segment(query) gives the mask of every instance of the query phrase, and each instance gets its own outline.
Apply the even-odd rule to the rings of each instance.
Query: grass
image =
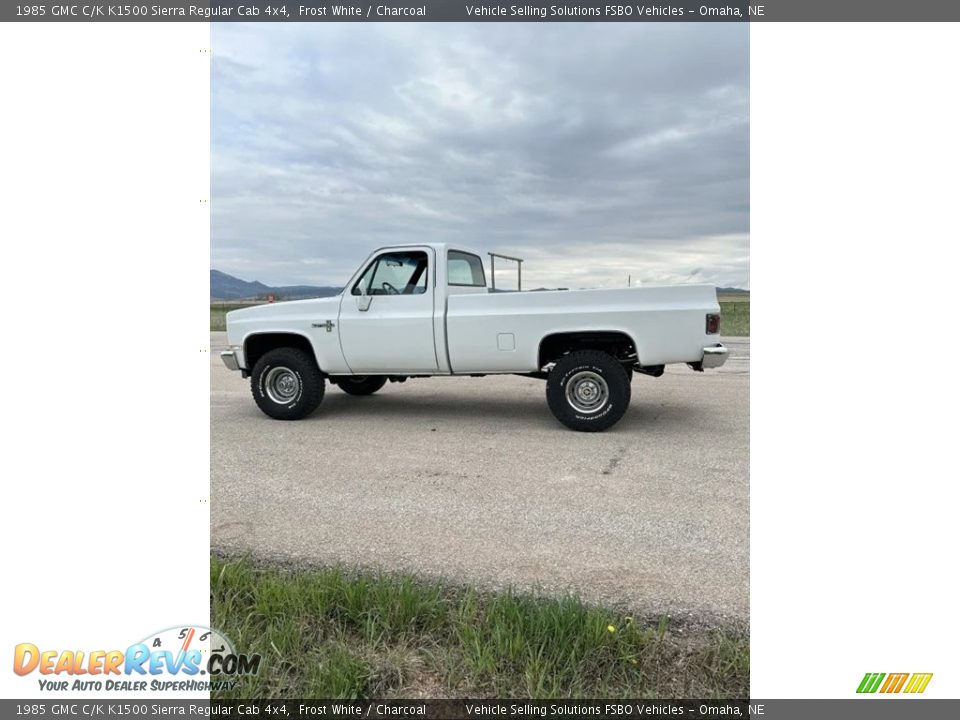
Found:
[[[729,300],[721,297],[720,301],[721,311],[721,334],[725,336],[750,336],[750,300]]]
[[[604,697],[649,698],[661,697],[748,698],[749,640],[743,634],[675,627],[665,618],[652,624],[637,621],[622,612],[587,604],[572,596],[550,598],[513,593],[486,593],[470,587],[444,585],[410,576],[356,572],[337,567],[300,572],[259,566],[247,560],[211,559],[211,623],[233,640],[239,652],[262,654],[259,675],[243,678],[238,686],[217,699],[290,698],[453,697]]]

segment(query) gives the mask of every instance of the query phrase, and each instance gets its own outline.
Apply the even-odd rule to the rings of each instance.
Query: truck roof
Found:
[[[477,250],[466,246],[442,242],[412,242],[408,243],[398,243],[377,248],[374,252],[393,247],[408,247],[413,246],[428,247],[434,250],[439,254],[449,249],[458,250],[472,253],[481,256],[484,254]]]

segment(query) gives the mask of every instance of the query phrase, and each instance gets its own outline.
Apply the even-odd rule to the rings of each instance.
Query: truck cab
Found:
[[[436,320],[444,317],[448,295],[488,292],[483,260],[479,254],[460,249],[423,245],[380,249],[373,253],[351,279],[341,297],[339,309],[340,339],[346,365],[355,373],[387,373],[401,371],[416,374],[450,373],[450,367],[444,354],[436,350],[445,346],[444,326]]]

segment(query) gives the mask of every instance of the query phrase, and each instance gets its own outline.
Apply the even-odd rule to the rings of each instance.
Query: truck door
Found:
[[[435,258],[433,250],[428,248],[387,250],[375,256],[356,282],[343,293],[339,317],[340,339],[345,360],[353,373],[395,373],[400,374],[437,372],[438,364],[434,342],[433,309]]]

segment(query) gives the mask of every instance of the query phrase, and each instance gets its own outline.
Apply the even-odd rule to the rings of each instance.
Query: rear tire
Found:
[[[378,391],[386,384],[387,380],[386,376],[346,376],[339,377],[334,381],[340,389],[349,394],[356,396],[363,396],[370,395]]]
[[[300,349],[285,347],[268,351],[255,364],[251,377],[251,390],[258,407],[269,417],[280,420],[297,420],[309,416],[321,403],[325,388],[325,381],[313,357]]]
[[[547,376],[546,395],[549,408],[556,418],[567,427],[577,431],[594,432],[606,430],[621,419],[630,403],[631,393],[630,377],[621,364],[609,354],[598,351],[575,351],[562,357]]]

